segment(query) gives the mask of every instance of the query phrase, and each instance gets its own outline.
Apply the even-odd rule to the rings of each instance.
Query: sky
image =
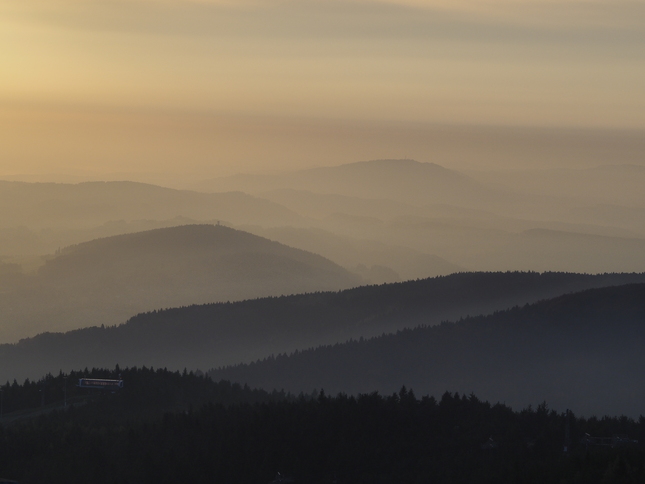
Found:
[[[288,169],[377,158],[408,157],[471,168],[498,158],[504,166],[512,164],[510,153],[482,152],[481,130],[498,144],[516,144],[529,133],[561,141],[562,133],[572,133],[571,142],[580,153],[585,140],[610,139],[629,147],[617,160],[643,160],[640,139],[645,123],[645,2],[616,0],[469,1],[465,0],[257,0],[0,0],[0,176],[65,174],[80,177],[131,177],[155,181],[169,175],[213,176],[241,171]],[[542,163],[576,165],[585,155],[567,161],[565,154],[547,159]],[[514,161],[519,165],[536,162],[532,156]]]

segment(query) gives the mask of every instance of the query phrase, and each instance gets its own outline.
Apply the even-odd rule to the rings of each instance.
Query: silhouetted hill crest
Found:
[[[0,307],[6,318],[12,318],[17,328],[4,327],[3,341],[47,330],[59,331],[95,324],[118,324],[134,314],[159,308],[307,292],[345,289],[362,284],[361,279],[321,256],[221,225],[186,225],[103,238],[66,248],[61,254],[47,261],[35,274],[22,277],[19,285],[5,286],[5,291],[0,294]]]
[[[294,249],[274,241],[245,232],[220,225],[197,224],[157,229],[141,232],[112,236],[78,244],[62,249],[60,255],[49,260],[40,269],[40,274],[47,276],[68,265],[76,265],[87,262],[102,266],[124,263],[126,260],[165,254],[176,259],[183,257],[193,258],[202,253],[213,258],[242,253],[263,253],[292,258],[339,274],[346,273],[343,269],[319,255],[299,249]]]

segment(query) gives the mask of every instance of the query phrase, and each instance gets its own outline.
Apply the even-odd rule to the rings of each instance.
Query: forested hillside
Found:
[[[559,410],[567,408],[586,415],[621,414],[636,416],[644,412],[645,384],[642,374],[645,361],[645,283],[593,289],[495,313],[431,327],[425,326],[379,337],[270,357],[254,363],[219,369],[210,373],[213,378],[223,378],[267,389],[277,388],[295,392],[323,388],[333,393],[339,391],[354,393],[377,390],[388,394],[404,383],[422,393],[439,394],[445,391],[474,392],[481,397],[519,408],[545,400]]]
[[[645,281],[644,274],[621,274],[591,275],[556,273],[463,273],[442,277],[377,286],[365,286],[338,292],[324,292],[282,297],[182,307],[139,314],[120,326],[92,327],[64,333],[47,333],[12,344],[0,345],[0,380],[26,377],[37,378],[48,372],[60,369],[67,371],[80,366],[147,365],[180,369],[185,367],[206,369],[256,360],[270,355],[327,344],[345,342],[351,338],[368,337],[421,325],[430,325],[471,315],[487,314],[494,311],[586,288]],[[196,272],[185,274],[189,281],[196,279],[201,268],[192,266]]]
[[[69,378],[85,375],[110,376],[122,372],[125,388],[113,394],[87,393],[63,409],[60,390],[56,408],[41,407],[43,413],[12,420],[17,411],[0,420],[0,473],[23,484],[146,482],[165,483],[252,483],[289,482],[301,484],[388,483],[430,482],[451,484],[517,482],[543,484],[568,482],[603,483],[641,483],[645,477],[645,452],[641,444],[645,439],[645,421],[623,418],[581,418],[572,413],[551,411],[546,403],[517,412],[504,405],[482,401],[475,396],[450,393],[419,398],[405,387],[388,396],[374,394],[326,396],[324,392],[297,398],[250,389],[224,382],[215,383],[201,376],[148,369],[120,369],[73,373]],[[64,374],[33,384],[2,386],[7,398],[34,396],[34,388],[61,389]]]

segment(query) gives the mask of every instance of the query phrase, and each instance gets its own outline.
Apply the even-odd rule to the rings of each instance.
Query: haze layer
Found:
[[[426,123],[521,126],[584,127],[641,130],[645,127],[645,6],[640,2],[618,1],[483,2],[405,1],[183,1],[179,0],[123,1],[30,0],[0,4],[0,145],[0,175],[64,173],[85,179],[106,176],[177,183],[176,173],[226,174],[235,171],[328,165],[364,159],[413,157],[424,162],[451,152],[454,164],[522,162],[505,148],[500,157],[499,143],[519,145],[526,152],[536,134],[532,129],[520,135],[487,133],[483,141],[472,131],[464,144],[464,132],[446,134]],[[616,144],[624,157],[634,153],[635,137]],[[570,132],[563,151],[584,145]],[[563,154],[562,139],[551,139],[549,153],[557,146]],[[588,158],[579,154],[567,162],[581,163]],[[547,155],[531,162],[557,162]]]

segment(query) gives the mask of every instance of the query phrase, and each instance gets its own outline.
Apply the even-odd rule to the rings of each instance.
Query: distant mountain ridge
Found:
[[[596,275],[553,273],[463,273],[429,279],[377,286],[365,286],[338,292],[321,292],[282,297],[184,307],[139,314],[120,326],[87,328],[63,333],[50,333],[23,340],[16,344],[0,345],[0,380],[12,378],[37,377],[53,369],[69,369],[87,366],[142,365],[180,369],[185,367],[203,369],[251,361],[274,354],[393,332],[422,324],[430,325],[471,315],[491,313],[505,308],[588,288],[645,281],[645,274],[616,274]]]
[[[83,223],[100,219],[109,220],[163,219],[181,216],[199,219],[214,219],[219,217],[223,220],[234,218],[250,223],[273,217],[284,223],[299,219],[296,214],[277,204],[245,194],[228,190],[224,193],[201,193],[133,182],[87,182],[75,184],[9,182],[0,180],[0,216],[4,226],[12,222],[27,225],[49,224],[54,220],[64,220],[68,223]]]
[[[506,205],[526,199],[507,189],[490,188],[461,173],[446,168],[434,163],[420,162],[409,159],[384,159],[351,163],[337,166],[316,168],[271,175],[236,175],[207,181],[198,185],[200,190],[220,191],[226,187],[250,193],[259,193],[273,190],[294,188],[316,192],[375,199],[383,198],[419,205],[434,203],[453,203],[459,206],[475,206],[483,202],[502,208],[513,208]]]
[[[203,182],[203,189],[223,190],[227,193],[200,193],[129,182],[97,182],[74,185],[1,182],[0,192],[0,262],[17,263],[29,271],[38,265],[40,256],[70,244],[116,234],[191,223],[222,223],[265,236],[272,230],[283,243],[293,241],[297,248],[316,251],[375,283],[443,275],[454,271],[527,270],[601,273],[645,270],[643,243],[645,209],[637,204],[642,199],[639,167],[614,167],[583,170],[556,170],[517,174],[518,184],[503,182],[516,179],[499,171],[488,177],[473,172],[468,176],[433,163],[383,159],[313,169],[261,175],[240,175]],[[539,236],[533,229],[560,231],[548,237]],[[322,241],[316,236],[324,231],[335,236]],[[608,190],[619,198],[595,197]],[[568,237],[564,232],[586,234],[590,237]],[[614,205],[610,200],[624,201],[627,205]],[[252,195],[229,190],[245,190]]]
[[[447,264],[431,264],[425,276],[442,274],[448,265],[476,271],[505,270],[527,270],[601,273],[645,270],[643,228],[644,212],[637,202],[642,199],[639,170],[635,168],[633,178],[619,170],[602,171],[566,170],[558,180],[558,170],[527,172],[517,176],[517,185],[507,181],[516,179],[507,173],[495,172],[490,176],[474,173],[470,176],[432,163],[424,163],[408,159],[396,160],[386,159],[274,174],[238,175],[205,182],[199,186],[205,190],[237,189],[270,199],[316,222],[315,227],[343,237],[376,242],[393,247],[404,247],[425,255],[443,259]],[[413,274],[403,262],[390,264],[373,256],[370,261],[360,261],[371,271],[370,266],[382,266],[384,281],[396,276],[392,273]],[[616,199],[634,203],[623,206],[599,206],[603,198],[594,196],[609,191],[615,195],[621,185],[626,192]],[[325,252],[336,261],[347,259],[352,249],[339,250]],[[552,237],[540,237],[534,229],[551,231]],[[586,234],[586,237],[568,237],[564,232]],[[314,247],[313,243],[304,241],[303,247]]]

